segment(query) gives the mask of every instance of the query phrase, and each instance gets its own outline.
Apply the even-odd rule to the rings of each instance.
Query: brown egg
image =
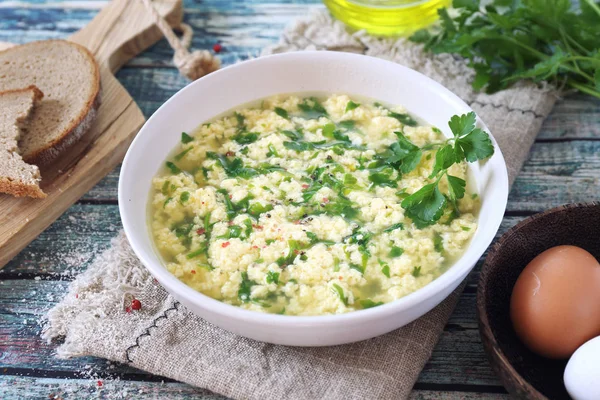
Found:
[[[514,328],[520,339],[534,352],[549,358],[561,359],[570,357],[575,350],[588,340],[600,334],[600,264],[590,253],[576,246],[558,246],[547,250],[535,257],[521,273],[513,289],[510,306],[510,313]]]

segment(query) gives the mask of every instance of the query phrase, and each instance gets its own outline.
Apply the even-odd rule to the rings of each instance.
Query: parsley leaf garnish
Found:
[[[331,289],[340,299],[345,306],[349,305],[348,304],[348,300],[346,296],[342,287],[335,283],[333,283]]]
[[[304,99],[302,103],[298,104],[298,106],[303,113],[303,117],[306,119],[318,119],[321,117],[327,117],[328,115],[325,109],[319,102],[315,97],[311,97],[307,99]]]
[[[453,207],[453,213],[458,213],[457,200],[464,197],[466,182],[462,179],[448,174],[448,170],[453,164],[465,161],[472,162],[486,159],[494,154],[494,147],[488,134],[479,128],[475,128],[476,117],[475,113],[471,112],[460,116],[453,116],[448,123],[454,137],[447,140],[436,152],[434,167],[429,177],[436,180],[432,183],[427,184],[417,191],[404,199],[401,204],[409,218],[411,218],[419,229],[435,223],[441,218],[449,202]],[[439,186],[440,181],[445,176],[448,184],[447,194],[442,193]]]
[[[250,301],[251,289],[256,283],[248,278],[247,272],[241,272],[241,280],[240,285],[238,291],[238,298],[241,302],[245,303]]]
[[[416,192],[403,200],[401,205],[406,211],[406,215],[411,218],[417,227],[420,228],[430,225],[438,221],[443,214],[447,201],[445,197],[440,191],[438,187],[438,182],[426,185]]]
[[[379,306],[385,304],[382,302],[375,302],[369,299],[363,299],[358,301],[362,308],[365,309],[366,309]]]
[[[356,103],[351,100],[347,103],[345,110],[345,112],[347,112],[355,109],[361,105],[357,103]]]
[[[547,80],[558,86],[567,86],[596,97],[600,98],[600,9],[597,0],[585,0],[577,2],[566,0],[524,0],[520,1],[500,0],[484,1],[474,0],[454,0],[452,14],[445,9],[438,10],[441,23],[440,29],[433,32],[426,30],[416,32],[410,39],[424,44],[425,49],[437,54],[444,53],[456,54],[467,60],[468,64],[476,73],[471,83],[476,90],[485,89],[489,94],[506,88],[518,80],[527,79],[537,82]]]
[[[182,132],[181,137],[181,143],[186,144],[191,142],[194,140],[193,137],[192,137],[185,132]]]
[[[266,282],[270,284],[271,283],[279,284],[279,279],[280,273],[278,272],[268,271],[266,277]]]
[[[289,118],[288,112],[284,109],[279,107],[275,107],[274,110],[275,113],[279,116],[286,119],[290,119]]]

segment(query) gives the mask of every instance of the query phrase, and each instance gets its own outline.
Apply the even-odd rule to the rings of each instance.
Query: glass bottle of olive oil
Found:
[[[354,29],[363,29],[374,35],[397,36],[406,36],[433,23],[438,18],[437,9],[450,6],[452,0],[324,0],[325,4],[329,9],[333,16]]]

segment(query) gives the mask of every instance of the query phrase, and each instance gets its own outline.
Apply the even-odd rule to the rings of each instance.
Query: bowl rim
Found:
[[[496,226],[494,233],[489,233],[481,239],[486,243],[481,252],[462,256],[440,276],[421,288],[403,297],[377,307],[340,314],[307,316],[279,315],[248,310],[219,301],[193,289],[178,279],[161,264],[155,262],[153,258],[138,248],[138,237],[149,233],[134,228],[125,209],[125,201],[119,201],[119,210],[124,230],[134,252],[150,272],[168,292],[173,293],[202,308],[211,308],[212,313],[239,321],[255,324],[264,324],[274,327],[338,326],[340,323],[359,320],[365,322],[392,316],[426,302],[456,281],[464,279],[492,241],[501,223],[508,200],[508,170],[502,151],[489,129],[481,119],[477,116],[477,125],[489,133],[495,148],[494,157],[498,157],[496,174],[498,172],[501,212],[490,213],[490,223]],[[120,200],[125,190],[124,177],[128,171],[136,169],[129,163],[132,153],[136,150],[136,145],[162,109],[179,98],[182,93],[193,90],[194,86],[221,74],[229,73],[234,70],[242,70],[252,63],[275,62],[279,59],[288,59],[319,57],[345,58],[350,62],[358,58],[369,59],[374,63],[387,64],[398,69],[398,73],[411,74],[423,79],[437,91],[448,103],[455,104],[466,110],[474,112],[471,107],[455,94],[439,83],[419,72],[397,63],[376,57],[346,52],[326,51],[299,51],[259,57],[227,66],[197,80],[182,88],[158,108],[140,130],[132,142],[123,161],[119,178],[118,195]]]
[[[502,372],[501,368],[509,374],[511,382],[525,388],[535,399],[547,399],[547,397],[540,392],[532,385],[516,370],[508,359],[503,351],[499,350],[492,350],[492,348],[500,349],[496,337],[492,331],[490,324],[490,320],[486,311],[487,291],[483,281],[490,272],[491,266],[491,261],[501,249],[506,242],[522,228],[532,222],[550,215],[575,209],[600,207],[600,201],[591,201],[593,202],[576,203],[572,203],[559,206],[537,213],[526,218],[516,224],[505,232],[490,248],[482,266],[478,283],[476,301],[479,330],[486,354],[491,360],[491,364],[498,374],[505,385],[504,380],[505,376]]]

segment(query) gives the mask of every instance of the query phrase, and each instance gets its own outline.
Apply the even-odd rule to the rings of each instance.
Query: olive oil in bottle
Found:
[[[437,9],[450,6],[452,0],[323,0],[334,17],[340,20],[352,28],[366,30],[369,34],[389,36],[406,36],[433,23],[438,18]]]

